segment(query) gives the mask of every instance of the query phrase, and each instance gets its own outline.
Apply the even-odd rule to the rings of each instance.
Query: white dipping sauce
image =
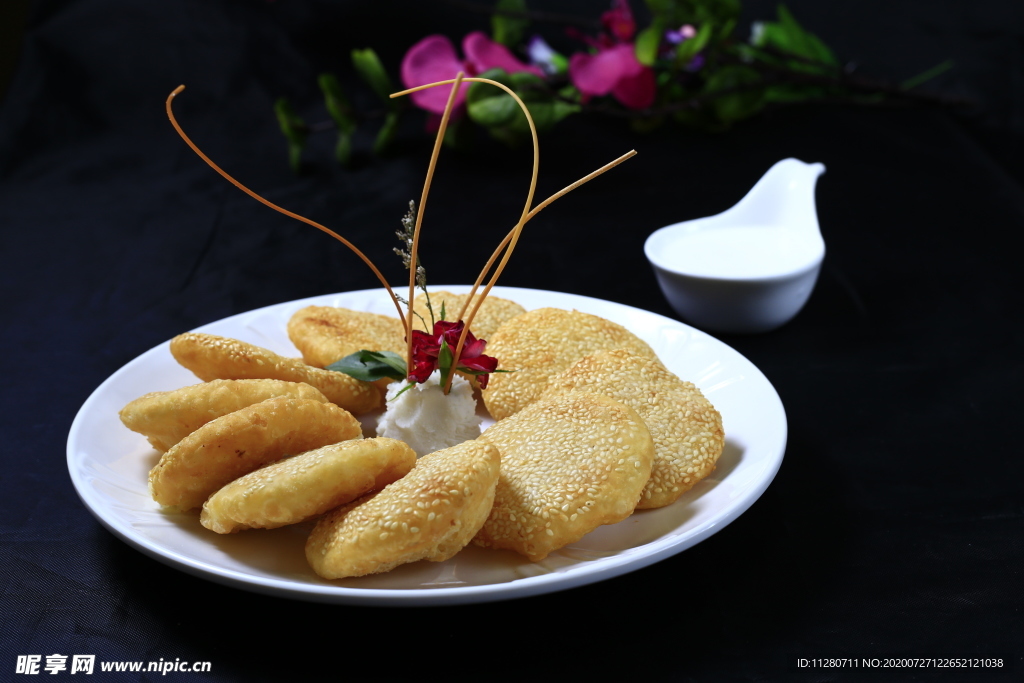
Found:
[[[690,275],[709,277],[743,278],[748,277],[768,277],[792,272],[810,264],[818,255],[818,248],[795,231],[784,227],[766,226],[735,226],[709,229],[677,234],[663,249],[659,260],[673,270]]]

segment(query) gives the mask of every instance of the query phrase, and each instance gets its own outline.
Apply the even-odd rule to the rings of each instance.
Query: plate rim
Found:
[[[661,319],[672,326],[681,326],[689,334],[709,339],[742,359],[769,391],[779,430],[778,438],[757,482],[725,510],[682,539],[664,536],[627,550],[647,549],[639,558],[628,552],[576,565],[565,570],[524,577],[501,583],[435,588],[358,588],[310,583],[302,584],[293,580],[254,576],[192,558],[173,549],[162,547],[125,527],[98,501],[92,500],[94,493],[78,470],[75,446],[92,404],[100,399],[104,390],[147,358],[170,345],[167,340],[143,352],[108,376],[85,400],[73,420],[67,439],[67,465],[76,493],[90,513],[111,533],[146,555],[176,569],[220,584],[268,595],[321,603],[397,606],[479,603],[524,597],[563,590],[604,580],[644,568],[696,545],[722,529],[744,513],[763,495],[781,467],[788,439],[788,423],[784,407],[776,389],[757,366],[729,345],[706,333],[675,319],[625,304],[572,293],[528,288],[496,286],[491,292],[496,296],[515,300],[515,293],[558,296],[634,311]],[[325,294],[277,303],[242,312],[201,325],[192,331],[202,332],[207,328],[283,307],[298,307],[345,296],[381,296],[384,289],[373,288]],[[469,285],[434,285],[434,291],[468,291]]]

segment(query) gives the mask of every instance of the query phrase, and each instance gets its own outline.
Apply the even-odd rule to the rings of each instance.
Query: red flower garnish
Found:
[[[452,322],[442,320],[435,323],[432,335],[416,329],[412,332],[413,342],[413,365],[409,372],[409,378],[413,381],[420,383],[426,382],[432,372],[440,367],[443,375],[447,369],[441,366],[444,362],[442,355],[442,346],[446,346],[453,355],[464,327],[464,321]],[[468,332],[457,370],[478,376],[480,388],[486,388],[490,373],[496,371],[498,359],[483,355],[487,342],[474,336],[472,332]]]

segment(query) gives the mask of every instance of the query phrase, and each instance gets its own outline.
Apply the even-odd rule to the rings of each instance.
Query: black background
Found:
[[[313,137],[304,174],[292,175],[272,112],[273,100],[287,95],[310,121],[327,118],[314,86],[317,72],[336,71],[361,106],[374,107],[373,95],[352,78],[350,49],[373,46],[395,75],[403,50],[427,33],[487,30],[487,18],[445,3],[61,0],[6,7],[3,53],[14,57],[0,115],[0,234],[2,238],[2,477],[0,483],[0,680],[12,680],[17,654],[94,653],[98,660],[209,660],[211,674],[168,674],[166,680],[270,681],[353,676],[363,665],[383,680],[476,676],[548,680],[616,675],[669,680],[1018,680],[1024,673],[1024,491],[1018,423],[1023,338],[1019,238],[1024,225],[1024,9],[1012,2],[789,2],[795,15],[863,75],[899,82],[949,58],[956,66],[925,88],[972,102],[960,109],[814,106],[771,111],[719,135],[669,128],[638,136],[617,120],[575,116],[541,139],[541,198],[633,147],[639,156],[553,205],[530,225],[500,284],[585,294],[672,315],[642,254],[644,238],[661,225],[720,212],[735,203],[775,161],[789,156],[826,164],[816,203],[828,252],[818,287],[804,311],[788,326],[761,336],[720,336],[762,369],[780,393],[789,418],[789,443],[781,471],[764,496],[736,522],[684,553],[632,574],[560,593],[507,602],[448,608],[378,609],[307,604],[226,588],[169,568],[135,551],[103,529],[78,499],[67,474],[65,444],[71,420],[89,393],[124,363],[175,334],[238,312],[307,296],[377,286],[371,274],[343,248],[316,231],[268,211],[218,178],[185,147],[164,118],[163,99],[183,82],[175,111],[198,145],[267,198],[340,230],[399,278],[392,235],[409,199],[418,197],[431,143],[418,112],[407,114],[394,154],[374,159],[370,130],[358,134],[355,167],[342,170],[331,160],[332,135]],[[431,196],[422,255],[433,282],[468,282],[521,208],[529,175],[528,149],[510,150],[479,134],[470,153],[444,152]],[[1002,671],[839,672],[796,668],[796,659],[847,656],[1002,656]],[[774,2],[746,2],[742,35],[752,19],[772,19]],[[605,3],[550,3],[551,8],[596,17]]]

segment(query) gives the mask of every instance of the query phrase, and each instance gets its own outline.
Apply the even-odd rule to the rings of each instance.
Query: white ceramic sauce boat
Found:
[[[751,333],[773,330],[792,319],[806,303],[816,283],[825,251],[816,214],[814,193],[817,179],[826,169],[821,163],[810,164],[791,158],[777,162],[735,206],[720,214],[667,226],[652,233],[645,243],[645,253],[653,267],[660,286],[670,305],[687,321],[704,329],[726,332]]]

